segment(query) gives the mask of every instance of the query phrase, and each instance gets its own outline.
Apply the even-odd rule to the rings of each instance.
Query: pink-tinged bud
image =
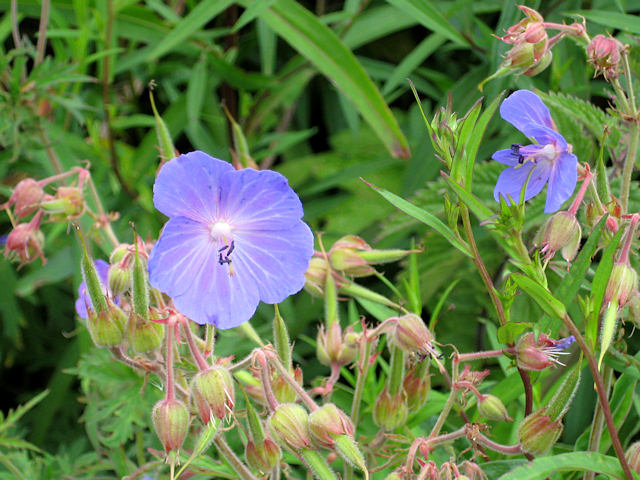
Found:
[[[497,421],[513,421],[513,419],[509,416],[506,408],[501,400],[497,397],[493,395],[484,395],[478,398],[477,407],[480,414],[490,420]]]
[[[465,474],[457,479],[460,480],[464,476],[471,480],[487,480],[487,476],[478,464],[465,460],[458,467],[461,472]]]
[[[323,364],[328,366],[335,365],[343,366],[349,364],[355,359],[356,353],[356,345],[352,326],[348,327],[343,336],[341,327],[338,322],[334,322],[326,331],[324,325],[320,327],[318,334],[316,349],[318,360]]]
[[[440,480],[440,474],[439,470],[437,466],[433,461],[430,461],[424,464],[423,464],[419,474],[419,479],[430,480]]]
[[[17,184],[8,202],[0,206],[0,208],[8,208],[15,205],[14,210],[16,218],[20,219],[31,214],[37,210],[44,195],[44,191],[37,181],[31,178],[25,178]]]
[[[158,402],[154,407],[152,413],[152,420],[158,437],[167,453],[171,451],[177,450],[182,446],[189,428],[189,411],[183,402],[175,399],[165,399]]]
[[[328,263],[326,259],[321,257],[312,257],[310,261],[309,266],[305,274],[305,284],[304,289],[313,296],[323,298],[326,280],[326,276],[330,271]]]
[[[39,229],[39,224],[34,226],[32,222],[17,225],[8,235],[4,253],[5,257],[12,259],[19,258],[21,266],[30,262],[40,257],[43,263],[47,263],[43,251],[45,240],[43,233]]]
[[[373,275],[375,271],[358,253],[370,251],[373,249],[361,238],[354,235],[347,235],[335,242],[328,253],[330,264],[333,269],[354,277],[363,277]]]
[[[123,311],[111,303],[108,311],[98,312],[90,311],[87,321],[87,327],[93,343],[98,347],[112,348],[121,345],[123,338],[123,322],[127,320]]]
[[[520,424],[518,428],[517,433],[521,446],[522,452],[537,456],[546,455],[551,448],[557,441],[563,430],[563,426],[560,420],[553,421],[546,413],[544,408],[527,416]]]
[[[534,52],[535,57],[539,59],[531,66],[522,73],[527,76],[534,76],[540,73],[546,69],[551,63],[553,56],[551,50],[546,50],[539,54]]]
[[[579,247],[582,233],[581,227],[574,214],[566,211],[562,211],[549,218],[539,233],[540,241],[543,247],[541,251],[545,254],[545,260],[551,260],[557,251],[561,249],[562,257],[569,263],[575,256]]]
[[[312,438],[315,443],[322,447],[330,449],[334,448],[336,441],[336,437],[343,435],[353,435],[354,431],[354,426],[350,419],[339,409],[333,404],[329,403],[310,413],[309,418],[309,429]]]
[[[45,200],[41,202],[41,208],[51,215],[52,220],[57,221],[65,221],[69,219],[78,218],[83,214],[85,209],[84,196],[82,189],[78,187],[66,186],[58,188],[54,197],[47,196]]]
[[[233,380],[229,371],[225,368],[221,366],[214,366],[200,372],[193,378],[191,385],[191,395],[199,411],[201,419],[205,425],[209,423],[212,415],[220,419],[225,418],[228,414],[232,412],[235,404],[235,390]]]
[[[130,346],[135,352],[140,353],[147,352],[159,348],[162,344],[164,333],[163,326],[155,322],[147,320],[137,313],[131,311],[127,324],[127,340]]]
[[[558,356],[564,353],[561,351],[565,349],[575,340],[572,336],[562,340],[555,340],[550,338],[544,334],[540,334],[537,340],[533,333],[528,333],[520,337],[515,348],[516,361],[519,368],[529,371],[540,371],[556,365],[563,365],[558,361]]]
[[[306,411],[301,405],[291,403],[287,404],[280,404],[268,419],[267,425],[276,442],[283,447],[299,450],[308,448],[311,442],[309,431],[309,426],[308,415]]]
[[[421,409],[426,402],[429,396],[431,384],[430,381],[430,374],[424,368],[424,370],[417,366],[414,366],[406,373],[403,384],[403,389],[406,395],[409,411],[414,412]]]
[[[282,454],[280,447],[270,438],[266,438],[262,441],[258,445],[251,440],[249,440],[245,448],[245,457],[248,464],[253,468],[263,474],[265,474],[273,469],[277,465],[279,464]]]
[[[433,352],[433,344],[434,338],[432,334],[428,329],[424,322],[418,315],[412,314],[408,314],[401,317],[396,317],[391,338],[392,342],[407,353],[429,354]]]
[[[276,372],[272,377],[272,385],[275,397],[281,403],[293,403],[297,398],[297,394],[285,379]],[[294,378],[299,385],[302,385],[303,381],[303,372],[299,367],[294,370],[293,375]]]
[[[621,308],[634,296],[638,293],[638,276],[636,271],[627,263],[617,263],[613,266],[605,292],[604,299],[605,305],[613,300],[617,301],[619,308]]]
[[[386,476],[384,480],[403,480],[403,478],[400,474],[400,473],[393,471],[395,472],[393,472]]]
[[[586,51],[589,63],[593,65],[595,69],[595,75],[599,72],[607,79],[618,78],[620,71],[620,67],[621,55],[624,48],[623,44],[614,38],[600,34],[595,36],[587,47]]]
[[[635,442],[629,446],[625,454],[625,457],[628,463],[630,468],[636,473],[640,473],[640,442]]]
[[[386,386],[377,399],[373,409],[373,418],[376,425],[387,431],[392,431],[405,424],[408,416],[408,406],[405,394],[402,391],[393,396],[389,392]]]

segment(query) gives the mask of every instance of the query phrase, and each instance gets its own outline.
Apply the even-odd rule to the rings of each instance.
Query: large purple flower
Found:
[[[524,199],[528,200],[542,191],[544,185],[548,183],[545,212],[553,212],[559,209],[565,201],[569,199],[574,192],[577,180],[577,157],[571,153],[571,147],[556,130],[548,109],[536,94],[527,90],[518,90],[505,99],[500,108],[500,113],[503,119],[509,122],[528,137],[533,139],[538,143],[524,146],[513,144],[511,148],[495,152],[491,158],[511,167],[500,173],[493,195],[498,202],[501,195],[509,205],[510,200],[519,201],[522,190],[526,183]]]
[[[88,318],[88,313],[87,306],[92,308],[91,301],[87,289],[86,282],[83,281],[78,288],[78,297],[75,303],[75,307],[76,311],[81,318],[86,319]],[[98,259],[94,262],[98,276],[102,286],[104,295],[108,294],[106,285],[108,281],[108,273],[109,265],[106,261]],[[119,302],[116,298],[116,304]]]
[[[214,324],[223,329],[235,327],[250,319],[260,301],[277,304],[304,287],[306,270],[313,253],[313,236],[309,228],[301,219],[303,212],[301,202],[282,175],[274,171],[236,170],[228,163],[196,150],[172,160],[163,166],[155,182],[153,199],[156,208],[170,218],[150,255],[148,266],[151,285],[170,296],[180,312],[200,324]]]

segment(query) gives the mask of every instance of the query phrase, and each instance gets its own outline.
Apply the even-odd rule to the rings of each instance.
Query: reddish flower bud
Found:
[[[312,257],[310,261],[309,266],[305,274],[305,284],[304,289],[313,296],[318,297],[323,297],[326,280],[326,276],[330,271],[328,263],[326,259],[321,257]]]
[[[44,195],[44,192],[38,181],[31,178],[25,178],[17,184],[8,202],[0,206],[0,208],[8,208],[15,205],[14,210],[16,218],[19,219],[29,215],[37,210]]]
[[[282,454],[280,447],[270,438],[266,438],[257,444],[250,440],[248,442],[245,448],[245,457],[248,464],[253,468],[257,470],[262,474],[265,474],[273,469],[280,461]]]
[[[330,449],[334,447],[336,437],[342,435],[353,435],[354,431],[354,426],[350,419],[339,409],[333,404],[329,403],[310,413],[309,418],[309,429],[313,440],[322,447]]]
[[[189,411],[183,402],[175,399],[165,399],[158,402],[154,407],[152,413],[152,420],[157,434],[166,452],[177,450],[182,446],[189,428]]]
[[[420,409],[426,402],[429,396],[431,384],[430,381],[430,375],[426,369],[423,369],[418,366],[414,366],[406,373],[403,384],[403,389],[406,395],[409,411],[414,412]]]
[[[139,313],[131,312],[127,324],[127,339],[130,346],[136,353],[141,353],[153,350],[160,347],[162,343],[164,331],[162,325],[155,322],[146,320]]]
[[[191,385],[191,395],[199,411],[202,420],[204,424],[208,424],[212,415],[220,419],[224,418],[233,410],[235,403],[235,392],[233,380],[228,370],[221,366],[214,366],[200,372],[193,378]]]
[[[57,189],[55,196],[48,196],[45,200],[41,202],[41,208],[51,215],[52,220],[57,221],[64,221],[79,217],[83,214],[85,209],[84,196],[82,189],[78,187],[68,186],[64,186]]]
[[[622,308],[631,298],[637,294],[638,290],[638,276],[636,271],[626,262],[619,262],[613,266],[605,292],[604,301],[606,305],[613,300],[616,300],[619,308]]]
[[[555,340],[550,338],[546,335],[542,334],[536,339],[534,333],[528,333],[520,337],[515,348],[516,361],[519,368],[530,371],[540,371],[557,364],[562,365],[558,360],[558,356],[564,353],[562,351],[572,344],[575,340],[573,336],[560,340]]]
[[[341,327],[338,322],[334,322],[326,332],[323,324],[320,328],[318,333],[316,349],[318,360],[323,364],[329,366],[336,364],[340,366],[346,365],[350,363],[355,359],[356,353],[356,345],[352,326],[348,327],[343,336]]]
[[[401,317],[396,317],[391,339],[393,343],[403,350],[408,353],[429,354],[433,352],[433,335],[428,329],[424,322],[418,315],[412,314],[408,314]]]
[[[527,416],[519,425],[517,432],[522,451],[537,456],[546,455],[559,438],[563,430],[563,426],[560,419],[553,421],[546,413],[544,408]]]
[[[477,407],[480,414],[490,420],[497,421],[513,421],[513,419],[509,416],[506,408],[501,400],[497,397],[493,395],[483,395],[478,398]]]
[[[556,252],[560,250],[564,259],[569,262],[574,258],[580,244],[581,236],[581,227],[574,214],[566,211],[562,211],[555,214],[549,218],[538,234],[539,240],[543,247],[541,251],[545,254],[545,259],[550,260],[554,257]]]
[[[391,431],[405,424],[408,416],[408,406],[405,394],[402,391],[393,396],[389,392],[386,386],[377,399],[373,409],[373,418],[376,425],[387,431]]]
[[[596,75],[601,72],[605,79],[618,78],[620,71],[621,54],[624,48],[623,44],[614,38],[600,34],[595,36],[587,47],[586,51],[589,63],[594,66]]]
[[[628,463],[630,468],[635,472],[640,474],[640,442],[636,442],[629,446],[625,454],[625,457]]]
[[[283,447],[299,450],[308,448],[311,442],[309,434],[308,414],[304,408],[297,404],[288,403],[290,404],[280,404],[268,419],[267,425],[275,440]]]
[[[464,476],[471,480],[487,480],[487,476],[477,463],[465,460],[458,466],[460,471],[464,472]],[[462,476],[457,479],[459,480],[463,477]]]
[[[18,224],[8,235],[4,253],[5,257],[12,259],[16,258],[20,260],[21,266],[35,260],[35,258],[40,257],[43,263],[47,263],[43,251],[45,240],[43,233],[39,229],[39,223],[35,226],[32,220],[29,224]]]

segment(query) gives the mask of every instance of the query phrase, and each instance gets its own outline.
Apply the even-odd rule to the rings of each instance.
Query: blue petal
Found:
[[[554,130],[547,128],[547,127],[530,124],[524,127],[523,132],[527,137],[535,139],[539,145],[546,145],[553,144],[558,151],[566,151],[568,147],[568,144],[562,135]]]
[[[79,316],[84,319],[88,318],[88,313],[87,306],[92,307],[91,301],[86,286],[86,282],[83,281],[78,288],[78,297],[75,303],[75,309]],[[108,281],[108,274],[109,264],[103,260],[99,259],[94,261],[97,273],[105,294],[107,294],[106,286]]]
[[[576,186],[577,180],[577,157],[573,154],[565,152],[560,155],[556,161],[550,175],[545,208],[546,213],[555,212],[572,196]]]
[[[231,274],[229,265],[220,265],[218,261],[218,245],[212,239],[206,224],[182,217],[171,218],[165,227],[149,258],[149,278],[151,285],[170,296],[179,311],[199,324],[214,324],[221,328],[232,328],[250,319],[258,305],[259,299],[258,289],[252,276],[242,271],[234,265],[234,275]]]
[[[494,190],[494,197],[498,202],[501,195],[510,205],[509,196],[516,202],[519,202],[522,189],[527,182],[527,187],[524,199],[528,200],[539,193],[543,188],[549,176],[550,170],[545,162],[537,164],[529,161],[524,163],[522,166],[509,168],[503,171],[499,177]],[[531,177],[528,176],[531,171]]]
[[[180,216],[203,221],[211,221],[217,217],[217,210],[220,194],[220,180],[224,173],[235,171],[230,164],[199,151],[194,151],[167,162],[160,171],[155,181],[153,201],[156,208],[168,217]]]
[[[232,256],[233,264],[237,271],[238,276],[246,275],[254,280],[259,291],[260,299],[267,303],[279,303],[289,296],[301,290],[305,282],[305,274],[313,253],[313,236],[308,226],[303,222],[299,220],[291,229],[280,231],[256,231],[244,233],[236,237],[235,244],[235,252]]]
[[[536,94],[528,90],[518,90],[512,94],[502,102],[500,109],[500,113],[503,119],[509,122],[526,135],[529,136],[525,131],[525,127],[530,124],[547,127],[555,131],[555,128],[548,109]]]
[[[267,170],[261,171],[250,169],[243,169],[225,175],[221,182],[220,212],[222,217],[229,220],[239,232],[247,230],[277,230],[288,228],[298,222],[303,214],[302,205],[297,195],[290,187],[286,178],[277,172]]]
[[[518,160],[518,156],[513,153],[511,149],[505,149],[497,151],[493,154],[491,158],[503,164],[510,166],[514,166],[519,164]]]

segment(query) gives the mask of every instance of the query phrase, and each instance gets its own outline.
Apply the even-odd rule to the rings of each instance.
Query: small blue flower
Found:
[[[92,307],[91,301],[87,289],[86,282],[83,281],[78,288],[78,297],[75,303],[75,307],[76,311],[81,318],[86,319],[88,318],[87,306]],[[108,281],[108,273],[109,265],[106,261],[98,259],[94,262],[98,276],[102,286],[104,295],[108,294],[106,285]],[[118,304],[118,298],[114,301]]]
[[[301,290],[305,282],[304,276],[313,253],[313,236],[308,226],[302,221],[303,211],[300,200],[282,175],[274,171],[236,170],[228,163],[196,150],[171,160],[162,167],[154,185],[154,206],[170,218],[150,255],[148,266],[151,285],[170,296],[179,311],[199,324],[213,324],[223,329],[235,327],[249,320],[256,310],[259,301],[274,304]]]
[[[527,136],[534,139],[537,143],[524,146],[515,143],[510,149],[500,150],[494,153],[491,158],[511,167],[500,173],[494,192],[494,197],[498,202],[501,195],[509,205],[511,200],[519,201],[522,190],[526,184],[524,199],[528,200],[541,192],[545,184],[548,184],[545,212],[549,213],[558,210],[573,194],[577,181],[577,157],[571,153],[571,147],[557,131],[548,109],[536,94],[527,90],[518,90],[505,99],[500,108],[501,117],[510,123]]]

